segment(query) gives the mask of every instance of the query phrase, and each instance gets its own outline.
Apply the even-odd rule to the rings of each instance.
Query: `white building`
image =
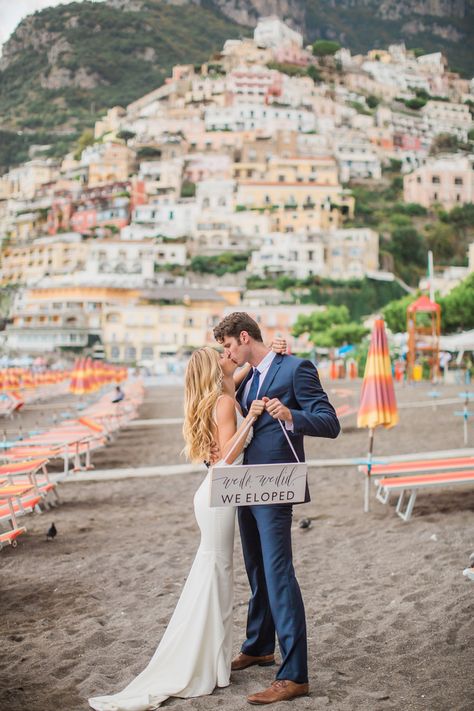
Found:
[[[261,248],[253,253],[249,270],[262,277],[268,274],[285,274],[301,279],[316,275],[337,279],[359,279],[370,273],[378,270],[378,259],[379,239],[377,233],[367,228],[353,228],[349,229],[338,229],[328,232],[314,234],[298,233],[272,233],[265,237]]]
[[[234,202],[235,182],[232,180],[214,180],[210,179],[199,182],[196,186],[196,202],[199,212],[212,211],[220,213],[226,213],[233,212],[234,208]]]
[[[316,130],[316,117],[312,112],[302,109],[287,107],[278,107],[270,105],[251,104],[239,104],[227,107],[210,107],[205,110],[205,126],[207,131],[225,130],[232,131],[242,131],[259,130],[270,134],[280,130],[296,130],[300,132],[307,132]]]
[[[313,275],[325,275],[325,246],[322,234],[281,233],[273,232],[264,237],[262,247],[253,253],[249,267],[249,271],[259,276],[280,275],[284,274],[299,279],[304,279]]]
[[[247,251],[253,248],[259,248],[265,236],[271,231],[271,219],[269,215],[253,211],[230,212],[214,211],[208,210],[200,214],[197,220],[190,245],[190,249],[196,254],[215,255],[224,252],[232,252]]]
[[[449,133],[455,135],[462,141],[466,142],[468,133],[474,124],[472,120],[468,105],[464,104],[441,101],[428,101],[421,111],[429,129],[433,135],[444,133]]]
[[[195,201],[183,202],[170,201],[168,204],[157,202],[137,206],[133,211],[131,224],[123,228],[120,236],[125,239],[141,239],[148,237],[162,236],[175,239],[176,238],[189,236],[194,228],[195,221],[200,209]]]
[[[104,240],[95,242],[90,251],[86,261],[85,272],[89,280],[95,281],[95,277],[99,277],[107,282],[108,275],[119,275],[125,279],[130,276],[135,281],[139,276],[138,284],[145,280],[153,280],[155,265],[174,264],[184,265],[186,261],[186,248],[184,244],[174,242],[168,243],[155,240],[130,241],[122,240]]]
[[[336,279],[360,279],[370,273],[377,272],[379,267],[379,234],[369,228],[347,228],[334,230],[325,234],[327,251],[326,256],[327,276]]]
[[[299,33],[293,30],[276,16],[261,17],[254,31],[254,41],[260,47],[275,49],[284,45],[293,44],[301,48],[303,45],[303,36]]]
[[[372,145],[359,139],[352,137],[348,137],[347,139],[338,141],[335,148],[335,155],[338,165],[340,182],[345,183],[352,179],[368,178],[378,180],[381,178],[382,174],[381,162],[378,156],[374,151]]]
[[[34,197],[36,191],[42,186],[58,178],[59,176],[59,170],[57,164],[51,159],[40,159],[38,158],[22,164],[12,169],[0,177],[0,199],[6,199],[10,198],[30,200]]]

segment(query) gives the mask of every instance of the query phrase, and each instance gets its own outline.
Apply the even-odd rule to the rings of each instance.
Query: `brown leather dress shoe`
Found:
[[[247,697],[247,701],[251,704],[260,705],[274,703],[280,701],[287,701],[298,697],[307,695],[309,691],[309,687],[308,683],[297,683],[290,680],[277,680],[272,683],[270,687],[260,692],[254,694]]]
[[[271,666],[275,664],[274,654],[267,655],[261,656],[252,656],[241,652],[232,660],[231,665],[231,671],[239,671],[247,668],[254,665],[265,666]]]

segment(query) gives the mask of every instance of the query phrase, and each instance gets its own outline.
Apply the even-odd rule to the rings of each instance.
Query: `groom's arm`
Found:
[[[293,377],[293,387],[296,400],[300,409],[290,409],[293,425],[293,433],[299,435],[314,436],[332,438],[336,438],[340,431],[340,425],[335,411],[321,385],[317,370],[310,361],[302,361],[295,370]]]

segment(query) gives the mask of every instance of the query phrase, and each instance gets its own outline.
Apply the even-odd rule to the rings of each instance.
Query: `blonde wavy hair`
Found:
[[[187,366],[185,376],[184,419],[183,434],[185,442],[184,452],[187,458],[193,462],[202,462],[210,459],[211,447],[215,439],[215,422],[213,416],[214,407],[218,398],[222,393],[223,372],[220,365],[218,352],[210,347],[203,347],[192,354]]]

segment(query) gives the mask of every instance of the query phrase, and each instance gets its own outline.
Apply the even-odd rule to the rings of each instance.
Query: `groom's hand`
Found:
[[[263,400],[265,403],[265,409],[274,419],[278,419],[290,423],[293,421],[291,411],[276,398],[270,399],[264,397]]]

